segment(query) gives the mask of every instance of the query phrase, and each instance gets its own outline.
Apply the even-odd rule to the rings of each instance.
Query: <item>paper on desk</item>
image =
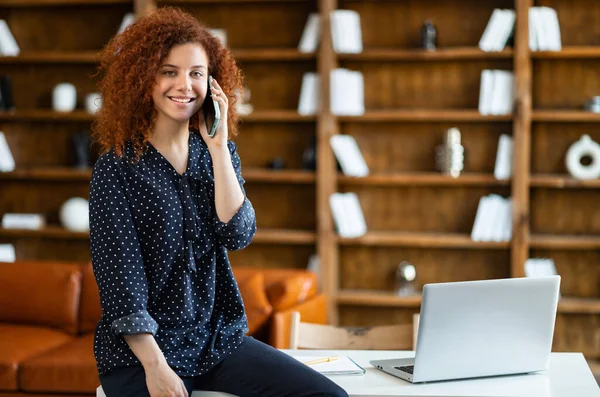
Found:
[[[309,365],[310,367],[324,375],[362,375],[365,373],[365,369],[360,366],[348,356],[343,355],[338,357],[338,360]],[[291,356],[300,361],[305,362],[329,357],[327,356]]]

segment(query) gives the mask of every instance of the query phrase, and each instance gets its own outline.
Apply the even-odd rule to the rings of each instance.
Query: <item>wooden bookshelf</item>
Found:
[[[600,358],[600,344],[592,338],[580,338],[583,342],[574,342],[569,333],[597,328],[600,287],[589,281],[595,275],[600,241],[598,181],[579,181],[569,176],[563,161],[568,147],[585,133],[600,143],[599,115],[582,110],[586,100],[600,92],[600,50],[596,38],[600,33],[596,5],[586,1],[554,0],[551,5],[558,11],[563,45],[560,52],[531,52],[528,47],[528,7],[547,4],[527,0],[496,0],[469,2],[468,10],[460,0],[374,2],[337,0],[3,0],[0,9],[10,24],[23,53],[17,57],[0,57],[0,74],[9,75],[20,89],[14,92],[17,111],[0,113],[0,130],[5,133],[17,164],[16,172],[0,173],[0,216],[7,212],[47,213],[53,225],[58,224],[57,211],[67,198],[87,195],[91,171],[71,169],[70,138],[90,126],[94,116],[80,109],[67,114],[50,111],[51,86],[60,81],[72,81],[82,94],[95,90],[95,80],[91,77],[99,50],[114,35],[125,12],[141,13],[156,6],[178,5],[200,18],[210,13],[212,26],[228,31],[228,43],[245,76],[255,112],[241,118],[240,134],[236,139],[242,161],[246,192],[256,208],[258,232],[250,248],[231,254],[232,262],[273,268],[281,257],[286,267],[304,268],[314,251],[319,255],[323,292],[327,295],[331,324],[370,325],[383,318],[406,323],[420,307],[420,297],[395,297],[389,284],[390,275],[404,259],[416,265],[418,283],[524,276],[523,264],[528,257],[554,257],[564,287],[556,336],[560,350],[581,349],[595,366]],[[360,54],[335,54],[328,25],[324,25],[317,52],[303,55],[297,48],[308,14],[318,11],[324,19],[336,8],[357,10],[361,17],[364,51]],[[16,242],[18,257],[68,260],[88,258],[87,234],[72,233],[52,226],[39,231],[0,230],[0,242]],[[480,197],[493,193],[513,198],[513,239],[509,242],[476,242],[469,238]],[[365,79],[365,114],[360,116],[335,116],[329,110],[329,73],[338,66],[362,72]],[[513,70],[516,81],[516,100],[513,115],[483,116],[478,111],[480,76],[483,69]],[[368,234],[353,240],[337,237],[329,206],[329,196],[336,191],[357,193],[368,225]],[[481,52],[477,44],[494,8],[514,8],[518,16],[513,45],[500,52]],[[328,142],[333,134],[347,134],[355,137],[370,169],[369,177],[356,178],[341,175]],[[465,169],[457,179],[442,175],[435,169],[435,150],[450,127],[460,128],[465,149]],[[322,109],[315,116],[299,116],[297,109],[303,73],[319,72]],[[510,180],[496,180],[493,175],[498,137],[505,133],[514,138],[513,174]],[[440,33],[437,51],[423,51],[418,44],[420,28],[425,18],[431,18]],[[317,170],[303,170],[303,152],[314,138],[317,142]],[[96,24],[84,36],[71,34],[77,27],[72,15],[78,15],[81,23]],[[277,157],[286,163],[283,170],[268,170],[267,164]],[[32,24],[36,16],[51,13],[45,26]]]

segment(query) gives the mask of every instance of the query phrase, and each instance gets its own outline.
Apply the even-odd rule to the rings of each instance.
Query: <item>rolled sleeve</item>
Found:
[[[250,201],[246,196],[244,187],[245,181],[242,176],[241,167],[241,161],[237,151],[236,143],[228,142],[230,152],[233,166],[241,189],[244,195],[244,200],[241,206],[233,217],[227,222],[220,221],[216,213],[213,215],[213,223],[215,231],[220,241],[228,250],[233,251],[242,249],[249,245],[256,232],[256,218],[255,211]]]
[[[158,327],[156,322],[147,311],[148,287],[141,250],[128,199],[126,181],[114,156],[105,154],[95,165],[90,186],[90,245],[93,269],[98,286],[104,321],[111,325],[111,330],[115,335],[145,333],[156,334]]]

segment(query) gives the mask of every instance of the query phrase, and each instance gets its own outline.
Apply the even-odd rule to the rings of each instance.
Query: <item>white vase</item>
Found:
[[[100,108],[102,105],[102,99],[100,93],[94,92],[96,93],[91,93],[86,96],[85,103],[86,111],[91,114],[95,114]]]
[[[67,200],[60,208],[60,220],[63,226],[70,231],[79,232],[84,232],[89,231],[89,204],[86,199],[78,197],[74,197]]]
[[[69,112],[73,111],[76,107],[77,98],[77,94],[75,86],[69,83],[61,83],[56,85],[53,91],[52,102],[52,106],[54,111],[61,112]]]

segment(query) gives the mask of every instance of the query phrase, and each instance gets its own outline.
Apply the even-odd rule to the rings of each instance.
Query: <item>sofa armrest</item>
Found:
[[[327,303],[325,294],[320,294],[316,296],[296,305],[284,310],[276,312],[272,315],[271,327],[269,335],[269,344],[276,348],[283,349],[289,348],[292,313],[296,311],[300,313],[301,319],[304,322],[323,324],[327,324]]]

